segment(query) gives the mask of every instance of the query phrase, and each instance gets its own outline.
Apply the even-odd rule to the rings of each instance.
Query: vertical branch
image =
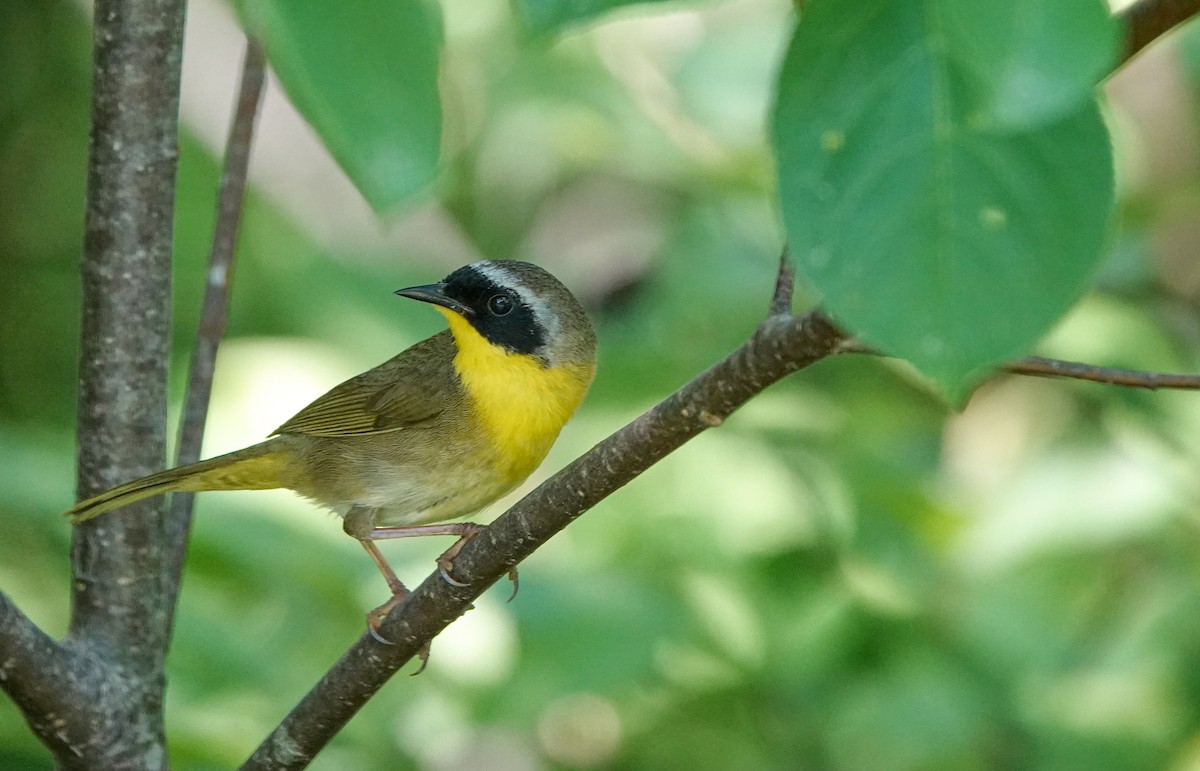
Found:
[[[83,300],[78,417],[78,493],[85,496],[161,468],[164,459],[171,264],[179,91],[185,0],[96,0],[94,15],[94,71],[82,277]],[[72,550],[72,609],[68,645],[84,659],[93,659],[92,690],[106,701],[80,706],[91,713],[85,724],[68,726],[77,735],[68,755],[53,747],[62,765],[162,767],[166,764],[162,716],[165,621],[160,502],[146,501],[74,530]]]
[[[259,111],[265,78],[265,53],[261,44],[248,36],[243,62],[240,86],[226,147],[223,172],[218,195],[216,223],[208,267],[206,287],[180,427],[176,465],[186,465],[199,460],[214,376],[216,355],[226,326],[233,275],[235,250],[241,219],[255,122]],[[167,600],[168,636],[172,627],[191,526],[194,498],[193,493],[175,493],[172,498],[163,538],[167,547],[165,589]]]

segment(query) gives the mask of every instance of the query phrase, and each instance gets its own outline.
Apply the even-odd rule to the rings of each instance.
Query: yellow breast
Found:
[[[502,473],[514,485],[526,478],[543,460],[562,428],[582,401],[594,376],[594,364],[575,364],[549,368],[533,356],[511,353],[487,341],[463,318],[456,313],[438,308],[448,320],[458,348],[454,365],[478,417],[479,426],[496,448]]]

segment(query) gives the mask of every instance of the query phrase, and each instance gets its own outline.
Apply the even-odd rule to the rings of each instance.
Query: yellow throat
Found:
[[[542,461],[564,425],[574,413],[587,391],[594,374],[594,364],[571,364],[550,368],[533,356],[511,353],[487,340],[465,319],[457,313],[435,306],[447,319],[458,349],[454,362],[454,367],[477,414],[481,429],[496,448],[504,472],[515,484],[529,475]]]

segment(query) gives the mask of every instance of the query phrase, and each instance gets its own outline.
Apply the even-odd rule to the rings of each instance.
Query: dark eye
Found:
[[[488,310],[495,316],[504,316],[511,312],[513,308],[513,301],[506,295],[501,294],[492,296],[487,303]]]

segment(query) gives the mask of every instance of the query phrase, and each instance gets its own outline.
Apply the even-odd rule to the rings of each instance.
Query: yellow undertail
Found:
[[[246,490],[280,488],[280,472],[286,462],[286,455],[276,449],[272,440],[248,448],[193,464],[166,470],[124,484],[76,504],[64,514],[77,524],[139,500],[170,492],[194,492],[218,490]]]

